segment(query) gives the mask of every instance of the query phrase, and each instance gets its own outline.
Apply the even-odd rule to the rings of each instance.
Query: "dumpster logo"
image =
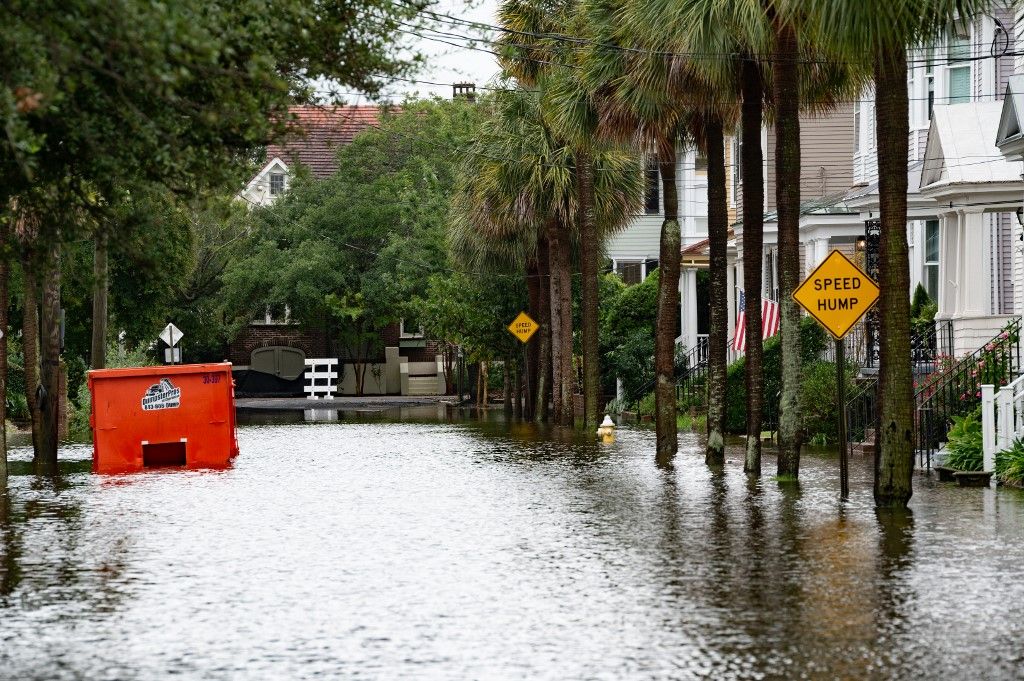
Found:
[[[142,406],[143,410],[157,410],[178,408],[180,404],[181,389],[173,385],[170,380],[166,378],[162,378],[159,383],[149,387],[142,399]]]

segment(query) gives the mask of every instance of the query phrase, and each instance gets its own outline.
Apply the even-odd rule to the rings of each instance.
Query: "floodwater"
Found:
[[[869,465],[854,457],[849,504],[839,505],[836,458],[807,455],[799,487],[770,478],[748,484],[736,454],[721,474],[706,469],[697,438],[685,435],[673,470],[654,466],[652,431],[623,428],[613,446],[596,445],[587,436],[541,431],[530,425],[440,418],[342,414],[318,423],[266,423],[239,428],[241,454],[229,471],[164,471],[108,478],[89,474],[89,448],[64,448],[60,481],[35,479],[17,462],[7,501],[0,504],[0,679],[263,679],[334,678],[381,679],[916,678],[975,679],[1024,678],[1024,496],[1016,490],[958,489],[919,476],[910,514],[876,514],[871,503]],[[25,463],[30,453],[18,448],[12,458]]]

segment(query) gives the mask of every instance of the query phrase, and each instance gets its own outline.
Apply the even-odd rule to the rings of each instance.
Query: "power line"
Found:
[[[569,43],[577,49],[595,47],[624,52],[676,58],[736,60],[740,58],[755,59],[762,62],[774,62],[774,55],[761,55],[742,52],[675,51],[625,46],[562,33],[542,33],[517,30],[502,26],[483,22],[467,20],[424,8],[418,8],[421,13],[443,22],[512,35]],[[1017,56],[1024,53],[1009,52],[1009,30],[1003,29],[1007,34],[1006,44],[999,54],[995,54],[995,36],[992,43],[984,42],[963,43],[963,48],[990,47],[990,54],[953,59],[948,63],[956,63],[1008,56]],[[422,29],[452,38],[531,50],[544,50],[544,46],[538,46],[503,42],[482,37],[465,36],[461,34],[440,32],[428,27]],[[811,64],[850,63],[840,60],[799,58],[798,62]],[[932,64],[937,61],[934,56],[920,59],[907,59],[908,64]],[[516,60],[535,61],[533,59],[511,56]],[[392,4],[410,5],[400,1]],[[417,35],[431,41],[429,36]]]

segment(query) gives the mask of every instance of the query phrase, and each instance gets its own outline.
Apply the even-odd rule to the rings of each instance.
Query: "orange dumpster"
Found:
[[[160,467],[207,468],[225,467],[238,452],[235,430],[234,394],[230,363],[219,363],[94,370],[88,372],[88,383],[92,400],[91,424],[94,438],[93,471],[99,473],[120,473]]]

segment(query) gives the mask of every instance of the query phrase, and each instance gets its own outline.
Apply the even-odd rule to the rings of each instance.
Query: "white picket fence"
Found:
[[[329,358],[316,358],[312,359],[306,358],[305,363],[306,367],[304,388],[307,399],[318,399],[331,397],[337,392],[338,374],[338,360]]]
[[[994,385],[982,385],[983,471],[994,471],[996,453],[1009,449],[1015,439],[1024,437],[1024,375],[996,391]]]

